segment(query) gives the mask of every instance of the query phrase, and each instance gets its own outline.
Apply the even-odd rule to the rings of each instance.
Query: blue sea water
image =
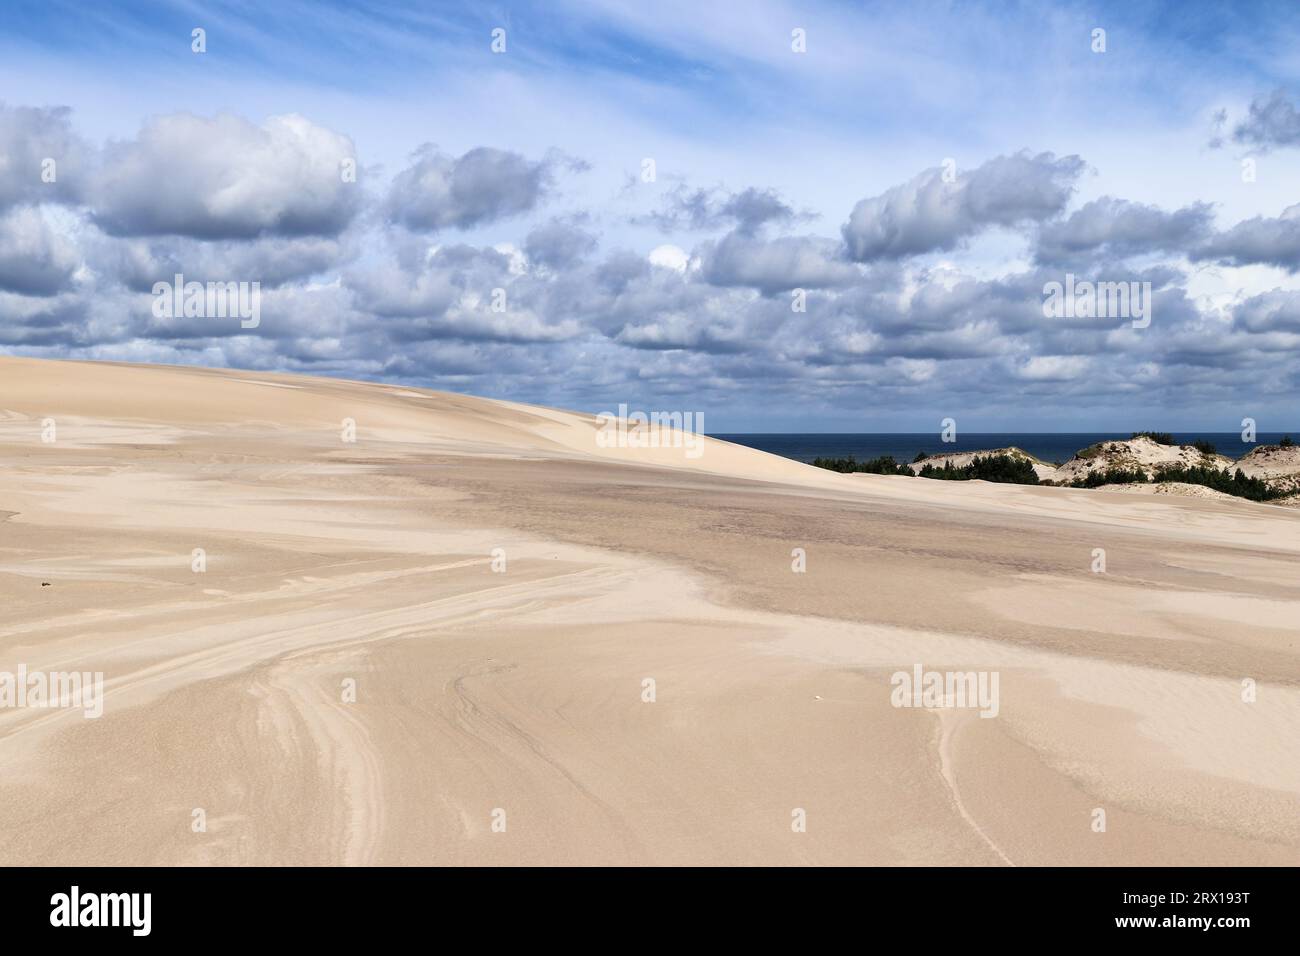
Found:
[[[958,433],[956,442],[944,443],[937,432],[911,434],[907,433],[719,434],[712,437],[804,462],[820,457],[840,458],[854,456],[859,462],[888,454],[900,462],[910,462],[920,453],[937,454],[994,449],[1015,446],[1046,462],[1065,463],[1079,450],[1101,441],[1128,439],[1132,433]],[[1239,432],[1173,433],[1178,444],[1190,444],[1199,439],[1211,442],[1219,453],[1235,459],[1244,455],[1259,444],[1275,444],[1287,433],[1259,432],[1256,445],[1244,443]],[[1300,429],[1291,435],[1300,442]]]

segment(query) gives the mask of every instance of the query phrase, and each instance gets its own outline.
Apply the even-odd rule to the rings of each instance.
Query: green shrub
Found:
[[[813,466],[843,473],[854,472],[859,470],[859,466],[854,456],[849,456],[846,458],[829,458],[819,457],[813,460]]]
[[[1146,483],[1148,479],[1145,471],[1134,469],[1112,468],[1105,471],[1095,471],[1070,483],[1070,487],[1079,488],[1095,488],[1110,484]]]
[[[1192,443],[1194,447],[1203,454],[1209,456],[1214,456],[1217,452],[1216,446],[1212,443],[1202,439],[1198,439]]]
[[[1234,474],[1213,467],[1197,466],[1166,465],[1157,468],[1154,480],[1162,482],[1178,482],[1203,486],[1235,496],[1257,501],[1266,501],[1287,496],[1287,491],[1273,488],[1261,479],[1247,476],[1238,468]],[[1149,480],[1141,470],[1111,469],[1104,472],[1095,472],[1071,482],[1070,486],[1077,488],[1094,488],[1112,484],[1145,483]]]
[[[893,475],[898,474],[912,475],[911,471],[905,467],[898,464],[892,456],[883,456],[863,462],[858,462],[853,455],[846,458],[816,458],[813,462],[814,466],[843,473],[867,473]]]
[[[1285,435],[1279,443],[1279,447],[1284,448],[1288,448],[1293,447],[1295,443],[1292,439],[1290,435]]]
[[[1232,495],[1256,501],[1265,501],[1285,497],[1289,492],[1271,486],[1260,478],[1246,476],[1239,467],[1233,474],[1216,468],[1199,466],[1189,467],[1173,465],[1159,468],[1156,475],[1157,480],[1181,482],[1202,485]]]
[[[922,467],[919,473],[920,477],[948,480],[984,480],[992,482],[1036,485],[1040,482],[1029,459],[1002,455],[977,456],[966,466],[954,466],[949,459],[940,466],[929,464]]]

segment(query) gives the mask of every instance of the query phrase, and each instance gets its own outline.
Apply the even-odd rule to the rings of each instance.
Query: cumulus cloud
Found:
[[[91,240],[87,258],[90,265],[108,282],[118,281],[134,291],[148,291],[158,281],[173,281],[175,274],[183,274],[187,281],[258,281],[263,288],[272,288],[334,270],[355,254],[354,244],[344,239],[324,237],[283,238],[275,237],[244,241],[203,241],[179,238],[157,239],[110,239]]]
[[[359,210],[362,198],[358,183],[345,181],[342,163],[356,161],[355,147],[348,138],[295,115],[270,117],[261,127],[241,117],[223,114],[209,119],[183,113],[154,118],[135,139],[109,143],[93,186],[92,220],[105,232],[117,236],[182,236],[207,240],[248,239],[270,236],[335,236],[343,231]]]
[[[1037,261],[1048,263],[1068,263],[1081,255],[1095,253],[1120,258],[1152,252],[1188,250],[1208,235],[1214,213],[1209,203],[1195,203],[1172,212],[1166,212],[1155,206],[1106,196],[1087,203],[1066,218],[1045,223],[1039,231],[1035,252]]]
[[[1123,399],[1157,386],[1173,394],[1232,387],[1218,376],[1225,368],[1286,389],[1300,387],[1286,367],[1300,341],[1300,292],[1282,289],[1233,301],[1188,295],[1181,254],[1237,265],[1267,263],[1295,271],[1300,259],[1300,206],[1214,233],[1207,203],[1170,210],[1107,196],[1065,214],[1083,160],[1024,152],[995,158],[947,183],[938,169],[857,204],[839,236],[787,234],[804,216],[772,189],[673,189],[643,225],[707,233],[686,243],[603,251],[595,236],[615,227],[596,207],[552,216],[544,207],[565,157],[553,151],[540,160],[482,146],[456,158],[423,146],[385,192],[343,181],[338,162],[356,156],[350,140],[300,117],[276,117],[259,125],[233,117],[164,116],[97,153],[77,140],[65,111],[0,109],[0,160],[21,173],[47,152],[60,153],[58,189],[23,175],[0,178],[0,345],[29,354],[211,364],[405,380],[554,404],[606,404],[611,393],[789,396],[791,401],[932,401],[1001,402],[1009,381],[1026,394]],[[1044,319],[1042,286],[1078,260],[1108,268],[1147,256],[1130,277],[1156,288],[1153,326],[1142,333],[1111,317]],[[260,328],[201,317],[155,318],[150,291],[179,271],[189,281],[259,281],[262,289]],[[999,226],[1033,239],[1033,259],[988,268],[924,259]],[[515,219],[494,247],[449,240],[447,233]],[[786,291],[806,289],[806,312],[792,313]]]
[[[1300,203],[1287,208],[1277,217],[1256,217],[1242,222],[1210,238],[1193,252],[1193,258],[1200,260],[1214,260],[1231,265],[1269,264],[1294,272],[1300,270]]]
[[[1232,138],[1234,142],[1265,152],[1275,148],[1288,147],[1300,144],[1300,113],[1284,90],[1278,89],[1266,96],[1256,97],[1250,104],[1247,117],[1235,126],[1232,132]]]
[[[111,329],[91,328],[86,321],[85,302],[75,294],[40,297],[0,291],[0,315],[6,320],[0,323],[0,345],[41,350],[55,350],[56,355],[101,343],[114,337]]]
[[[989,160],[972,171],[958,173],[953,182],[945,182],[944,169],[936,167],[875,197],[858,201],[841,231],[851,257],[858,261],[897,259],[929,252],[952,250],[963,240],[993,226],[1012,226],[1027,222],[1040,222],[1062,212],[1085,165],[1078,156],[1057,157],[1048,152],[1032,155],[1026,151]]]
[[[137,294],[121,297],[118,308],[127,308],[135,321],[132,334],[151,341],[164,342],[175,348],[201,349],[216,344],[224,355],[247,362],[244,367],[274,367],[275,363],[293,364],[308,359],[313,362],[326,362],[331,359],[352,358],[361,353],[340,349],[340,340],[361,317],[352,312],[346,294],[335,284],[289,286],[262,291],[260,297],[260,324],[252,335],[243,328],[238,316],[153,315],[153,295]]]
[[[789,303],[763,299],[751,290],[720,288],[703,281],[693,268],[678,270],[669,262],[653,265],[644,257],[617,251],[592,271],[590,279],[575,276],[564,288],[565,294],[551,297],[551,306],[577,318],[612,341],[631,348],[651,350],[696,350],[707,353],[739,352],[759,340],[790,315]]]
[[[580,324],[551,307],[552,283],[528,271],[526,261],[521,261],[513,251],[457,245],[433,248],[422,260],[405,264],[388,263],[378,268],[357,268],[345,280],[359,311],[384,318],[383,334],[396,342],[446,338],[516,342],[541,342],[565,340],[580,333]]]
[[[576,223],[552,219],[530,231],[525,240],[524,251],[531,262],[556,271],[569,269],[580,263],[597,247],[596,237]]]
[[[40,210],[33,207],[18,207],[0,217],[0,289],[32,296],[52,296],[71,289],[74,274],[80,263],[80,257],[74,245],[66,238],[53,230]]]
[[[1261,333],[1282,332],[1300,334],[1300,292],[1275,289],[1266,293],[1251,297],[1238,304],[1233,310],[1233,325],[1236,329],[1251,333]]]
[[[84,179],[91,159],[91,151],[85,142],[73,132],[70,110],[65,107],[55,108],[13,107],[0,103],[0,211],[22,203],[71,203],[79,200],[85,185]]]
[[[538,205],[552,183],[557,158],[531,161],[518,153],[487,147],[478,147],[457,158],[438,151],[432,144],[426,144],[414,152],[412,165],[397,175],[388,196],[386,209],[389,219],[415,231],[434,232],[448,228],[465,229],[529,212]]]
[[[356,302],[359,309],[379,316],[409,318],[424,316],[439,316],[444,314],[460,293],[447,270],[427,267],[414,271],[405,270],[391,262],[381,266],[354,273],[348,277],[347,283],[356,295]]]
[[[707,281],[716,286],[750,286],[768,295],[795,288],[823,288],[849,285],[859,277],[859,269],[839,258],[840,246],[834,241],[817,237],[782,237],[771,239],[760,239],[736,230],[715,243],[708,244],[702,254],[702,274]]]

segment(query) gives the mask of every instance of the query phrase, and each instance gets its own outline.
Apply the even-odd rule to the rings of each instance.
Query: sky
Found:
[[[694,411],[710,432],[932,431],[950,417],[965,431],[1237,431],[1246,417],[1268,432],[1300,427],[1300,7],[1292,3],[906,3],[554,0],[543,3],[71,3],[4,0],[0,13],[0,353],[26,356],[203,365],[393,382],[586,411]],[[181,273],[187,282],[258,283],[259,324],[219,315],[159,315],[157,289]],[[1150,290],[1148,323],[1118,308],[1044,310],[1049,288],[1068,279]]]

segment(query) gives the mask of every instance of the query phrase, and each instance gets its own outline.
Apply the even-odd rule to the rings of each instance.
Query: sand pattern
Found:
[[[601,448],[592,416],[392,386],[259,373],[0,358],[0,672],[103,672],[103,716],[91,719],[75,708],[0,707],[0,864],[1300,864],[1300,512],[1238,500],[836,474],[710,439],[696,458],[677,448]],[[894,676],[917,668],[998,674],[998,709],[897,705]]]

